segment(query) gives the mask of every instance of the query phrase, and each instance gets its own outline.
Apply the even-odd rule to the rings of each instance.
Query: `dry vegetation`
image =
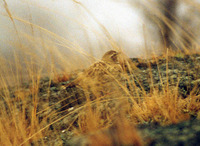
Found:
[[[163,84],[162,91],[153,88],[151,93],[146,93],[143,88],[136,87],[129,77],[130,72],[132,75],[137,69],[124,54],[113,58],[119,61],[115,64],[110,63],[104,59],[99,60],[88,69],[78,75],[76,70],[82,66],[88,66],[94,57],[89,55],[79,48],[79,46],[43,28],[14,16],[10,11],[6,1],[4,0],[3,4],[9,18],[12,22],[15,28],[15,21],[18,21],[40,31],[46,37],[40,38],[19,33],[19,30],[15,29],[19,39],[26,39],[32,46],[28,46],[19,41],[13,45],[18,49],[10,54],[13,59],[9,61],[3,56],[0,57],[0,82],[1,90],[0,95],[1,99],[0,104],[0,145],[29,145],[32,143],[40,145],[46,145],[45,137],[52,134],[55,135],[60,133],[56,128],[52,130],[51,125],[55,124],[66,117],[72,118],[65,129],[71,131],[76,135],[86,134],[91,145],[111,145],[115,143],[127,144],[144,145],[134,125],[150,122],[158,123],[162,125],[174,124],[191,118],[190,113],[195,113],[200,114],[200,108],[199,95],[190,94],[188,98],[182,98],[178,93],[178,85],[179,79],[175,87],[169,87],[168,82]],[[84,94],[80,95],[79,99],[83,98],[86,102],[76,105],[70,109],[60,110],[52,110],[51,107],[56,105],[49,105],[49,94],[52,82],[57,83],[67,81],[75,78],[77,79],[70,84],[62,87],[65,88],[68,86],[76,85],[84,90]],[[47,76],[51,79],[48,81],[47,98],[46,102],[40,103],[41,97],[39,93],[41,80]],[[106,41],[110,42],[111,48],[117,52],[122,52],[104,27],[98,22],[105,34]],[[70,50],[71,58],[61,52],[57,48],[58,45]],[[168,59],[168,56],[173,56],[181,53],[177,52],[165,51],[169,49],[163,49],[165,53],[162,57]],[[30,83],[28,90],[24,85],[25,81]],[[156,62],[157,56],[150,56]],[[125,81],[129,83],[129,90],[125,84]],[[60,100],[70,99],[70,95]],[[101,78],[106,73],[105,80]],[[75,117],[70,116],[77,112]],[[80,61],[85,63],[77,65]],[[36,48],[42,47],[42,50]],[[119,72],[120,76],[115,74]],[[55,145],[61,145],[60,142]],[[142,96],[138,95],[142,92]],[[70,101],[75,103],[77,101]]]

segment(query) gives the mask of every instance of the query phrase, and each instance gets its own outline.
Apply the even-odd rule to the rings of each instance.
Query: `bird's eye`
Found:
[[[111,59],[115,62],[117,62],[118,61],[117,54],[113,54],[111,57]]]

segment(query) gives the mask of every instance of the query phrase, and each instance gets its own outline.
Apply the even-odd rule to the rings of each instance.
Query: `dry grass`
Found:
[[[200,113],[200,109],[199,96],[191,95],[184,99],[178,96],[178,85],[174,88],[169,87],[168,82],[165,86],[163,83],[163,89],[161,93],[156,89],[152,89],[153,92],[147,95],[142,89],[144,97],[133,96],[126,86],[121,83],[120,79],[104,68],[104,73],[107,72],[108,76],[113,79],[114,86],[118,85],[121,90],[115,91],[102,88],[106,86],[101,82],[90,79],[91,85],[95,84],[91,91],[99,97],[92,101],[86,91],[85,94],[87,101],[84,105],[80,105],[75,111],[70,112],[66,115],[57,119],[57,111],[52,111],[48,114],[40,122],[39,118],[41,111],[47,112],[50,108],[48,104],[42,106],[40,112],[36,112],[39,106],[39,84],[42,77],[46,76],[50,76],[49,87],[52,80],[58,82],[68,81],[71,77],[70,73],[74,70],[78,69],[91,63],[91,58],[95,59],[94,57],[86,53],[79,45],[69,41],[53,33],[30,22],[24,20],[15,16],[11,13],[5,0],[3,4],[8,16],[12,22],[19,40],[24,39],[28,40],[30,47],[19,41],[12,45],[19,50],[12,52],[13,60],[9,61],[4,56],[0,56],[0,85],[2,89],[0,93],[1,100],[0,103],[0,145],[29,145],[33,142],[39,145],[45,145],[43,138],[53,131],[49,129],[51,124],[54,124],[65,117],[69,116],[75,112],[79,114],[67,128],[73,128],[73,132],[78,135],[83,134],[87,135],[91,145],[111,145],[115,143],[143,145],[142,140],[133,125],[148,122],[155,122],[162,125],[173,124],[190,119],[191,113]],[[19,31],[16,26],[15,21],[17,21],[41,32],[44,35],[39,37],[30,36]],[[88,9],[81,4],[81,5],[94,19],[98,23],[105,34],[104,39],[110,43],[111,48],[119,52],[121,51],[111,36],[105,28],[90,12]],[[130,62],[124,54],[122,56],[120,65],[123,71],[123,77],[130,82],[126,75],[127,70],[130,72],[137,69]],[[30,81],[32,84],[29,90],[25,90],[22,86],[23,81]],[[72,55],[63,54],[58,48],[59,45],[69,50]],[[159,19],[165,20],[156,9],[152,7],[151,10],[157,14]],[[171,51],[166,53],[163,57],[173,56],[178,53]],[[87,84],[88,78],[83,78],[82,85]],[[73,127],[74,121],[77,121],[77,127]],[[173,28],[172,28],[176,36],[179,33]],[[130,91],[136,85],[130,85]],[[15,97],[10,96],[14,90]],[[91,87],[87,87],[85,90],[91,90]],[[99,94],[102,89],[105,94]],[[188,55],[191,51],[185,51]],[[185,2],[191,3],[189,0]],[[178,42],[182,44],[180,39]],[[32,96],[31,100],[28,96]],[[188,34],[184,34],[188,37]],[[115,133],[113,137],[111,135]],[[194,6],[199,7],[199,5]]]

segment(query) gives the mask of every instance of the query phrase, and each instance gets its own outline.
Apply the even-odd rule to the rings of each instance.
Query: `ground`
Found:
[[[76,80],[78,75],[76,74],[65,81],[56,81],[50,80],[48,77],[40,79],[37,97],[38,97],[37,115],[40,123],[45,119],[47,119],[49,126],[43,131],[47,130],[51,132],[45,133],[45,131],[43,140],[45,144],[58,145],[78,145],[87,140],[88,139],[87,135],[82,134],[77,137],[73,129],[79,127],[79,122],[77,119],[80,111],[83,110],[83,106],[86,102],[88,97],[92,100],[96,99],[96,95],[94,95],[92,91],[87,96],[83,87],[77,84],[71,84]],[[139,97],[143,100],[144,97],[151,94],[155,91],[164,92],[163,89],[178,87],[178,96],[182,99],[189,99],[193,94],[196,98],[196,103],[199,104],[200,84],[200,55],[197,54],[187,55],[178,54],[173,56],[155,58],[146,60],[144,59],[132,58],[131,60],[138,69],[124,71],[128,74],[129,80],[122,80],[125,82],[130,95],[129,96]],[[198,138],[200,135],[200,120],[200,114],[199,109],[190,110],[186,109],[183,109],[188,116],[188,120],[175,124],[170,123],[165,125],[160,123],[154,119],[143,122],[139,121],[136,126],[138,132],[145,145],[198,145],[200,142]],[[27,120],[31,111],[30,108],[34,106],[31,101],[35,98],[30,94],[33,92],[32,85],[34,83],[25,83],[21,89],[10,88],[10,96],[20,110],[23,104],[22,99],[17,99],[21,92],[27,92],[28,101],[26,107]],[[109,108],[109,112],[114,113],[118,108],[117,102],[113,100],[108,103],[103,103],[99,109],[101,113],[108,112],[103,109],[105,108]],[[1,103],[6,103],[2,97]],[[130,99],[129,104],[134,104]],[[103,92],[101,96],[106,95]],[[111,125],[109,129],[113,129]],[[111,94],[109,97],[113,97]],[[96,108],[94,104],[94,109]],[[48,116],[53,115],[55,116]]]

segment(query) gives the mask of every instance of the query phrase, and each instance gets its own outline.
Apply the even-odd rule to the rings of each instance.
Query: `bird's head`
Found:
[[[111,50],[107,52],[103,55],[102,60],[103,61],[106,63],[111,65],[118,64],[124,69],[122,70],[130,70],[130,68],[135,68],[135,66],[131,60],[130,61],[129,57],[122,52],[120,51],[118,52],[114,50]]]

